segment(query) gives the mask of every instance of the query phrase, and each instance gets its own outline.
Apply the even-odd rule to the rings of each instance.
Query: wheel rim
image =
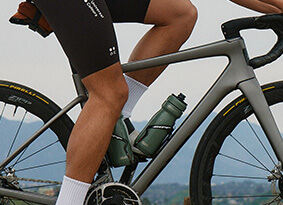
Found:
[[[253,115],[245,119],[226,137],[220,150],[219,149],[223,139],[219,139],[219,144],[211,145],[211,150],[213,151],[212,158],[216,156],[215,161],[215,168],[212,167],[213,162],[207,162],[206,171],[203,177],[206,178],[205,183],[206,181],[209,185],[203,187],[203,194],[207,201],[212,198],[212,204],[280,204],[282,203],[281,192],[279,188],[280,180],[282,176],[282,169],[277,160],[268,143],[262,130],[260,130],[257,121]],[[282,104],[271,107],[276,118],[282,116],[279,112],[278,106],[282,108]],[[248,105],[242,110],[245,112],[250,112],[252,108]],[[226,132],[230,132],[228,127]]]

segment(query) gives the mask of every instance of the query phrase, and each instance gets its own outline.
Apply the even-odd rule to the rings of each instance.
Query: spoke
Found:
[[[28,148],[27,146],[21,153],[18,157],[18,158],[14,164],[12,166],[11,164],[11,168],[13,168],[21,158],[24,154]]]
[[[269,170],[263,168],[258,166],[244,161],[230,156],[225,154],[220,153],[218,154],[222,156],[236,161],[250,166],[263,170],[269,172]]]
[[[17,138],[20,130],[24,121],[25,117],[27,113],[27,111],[25,111],[25,114],[24,114],[19,126],[15,135],[12,143],[8,152],[7,157],[9,156],[11,152]]]
[[[35,155],[41,152],[55,144],[60,140],[55,140],[57,141],[53,142],[46,146],[42,148],[31,154],[20,160],[16,160],[18,161],[11,166],[15,166],[15,165],[22,162]]]
[[[213,176],[220,177],[235,178],[251,179],[258,179],[267,180],[267,178],[265,177],[258,177],[244,176],[230,175],[215,174],[213,174]]]
[[[48,166],[51,166],[57,164],[64,163],[67,161],[63,160],[61,161],[50,163],[44,164],[30,167],[21,169],[18,169],[17,172],[19,172],[33,169],[40,168]]]
[[[276,164],[272,158],[270,154],[267,150],[265,146],[261,140],[260,139],[258,135],[254,129],[251,124],[248,120],[247,118],[246,121],[249,126],[253,132],[255,136],[263,148],[270,159],[274,165],[275,167],[276,165]]]
[[[273,172],[269,170],[257,157],[253,154],[240,142],[231,134],[230,135],[243,149],[248,153],[260,164],[265,168],[265,170],[271,173]]]

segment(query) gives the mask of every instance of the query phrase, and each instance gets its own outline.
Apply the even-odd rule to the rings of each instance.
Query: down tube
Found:
[[[194,132],[213,110],[225,96],[236,88],[236,83],[228,80],[232,78],[228,73],[228,76],[225,75],[219,78],[212,88],[211,88],[194,109],[182,124],[176,131],[170,141],[163,149],[148,165],[132,184],[132,188],[139,194],[137,195],[142,195],[147,188],[175,155],[182,146],[190,137]]]

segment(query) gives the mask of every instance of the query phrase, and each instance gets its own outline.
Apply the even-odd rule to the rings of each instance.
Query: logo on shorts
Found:
[[[116,47],[114,46],[109,48],[109,52],[110,56],[116,55],[117,54]]]
[[[94,15],[96,17],[104,18],[104,17],[103,13],[102,13],[97,5],[94,0],[84,0],[84,2],[85,2],[87,6],[91,11]]]

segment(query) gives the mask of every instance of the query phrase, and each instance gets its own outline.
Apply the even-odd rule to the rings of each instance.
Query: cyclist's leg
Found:
[[[281,0],[261,0],[261,1],[274,6],[278,8],[280,10],[279,13],[282,13],[283,11],[283,1]]]
[[[66,175],[85,182],[90,182],[93,180],[95,172],[99,167],[108,147],[113,129],[118,119],[122,108],[127,98],[127,86],[123,77],[120,63],[119,62],[96,73],[89,75],[82,80],[89,93],[89,98],[82,111],[73,129],[68,145],[67,152],[67,166]],[[118,85],[120,89],[116,89]]]
[[[151,0],[145,18],[144,23],[149,24],[154,24],[153,28],[147,32],[143,38],[139,42],[132,53],[129,60],[131,61],[143,59],[164,54],[171,53],[177,51],[186,40],[187,40],[191,33],[195,24],[197,17],[197,11],[193,4],[188,0]],[[159,76],[166,66],[162,66],[157,68],[140,71],[132,72],[128,74],[131,77],[148,86]]]
[[[89,98],[82,111],[74,127],[69,140],[67,150],[66,173],[67,179],[65,176],[63,183],[68,184],[62,188],[57,204],[70,204],[70,191],[69,178],[76,180],[76,185],[82,184],[84,182],[88,184],[92,182],[95,174],[99,167],[108,147],[111,138],[111,134],[117,121],[127,97],[127,87],[122,72],[120,63],[119,62],[95,73],[81,79],[89,93]],[[84,200],[85,195],[81,194],[81,195]],[[86,194],[87,189],[84,189],[84,193]]]
[[[74,127],[68,144],[67,153],[66,178],[65,176],[58,200],[60,204],[81,204],[87,191],[87,186],[92,180],[103,158],[108,146],[116,122],[120,114],[122,108],[127,98],[128,91],[119,61],[117,44],[111,19],[109,12],[104,0],[88,1],[66,0],[34,0],[36,4],[45,16],[53,29],[69,59],[83,79],[82,80],[89,93],[89,98]],[[84,197],[82,192],[79,197],[75,191],[83,186]],[[70,189],[74,184],[74,189]]]
[[[233,2],[250,9],[263,13],[282,13],[283,11],[283,1],[279,0],[230,0]]]

